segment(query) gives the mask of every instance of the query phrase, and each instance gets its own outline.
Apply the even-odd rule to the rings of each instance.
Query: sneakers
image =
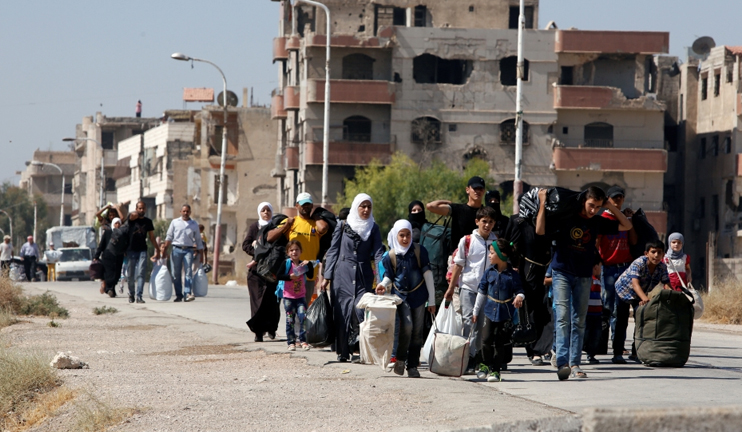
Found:
[[[415,367],[407,369],[407,373],[409,378],[420,378],[420,374],[417,368]]]
[[[535,356],[531,358],[531,362],[533,366],[542,366],[546,363],[542,360],[544,359],[540,356]]]
[[[499,372],[493,372],[495,371],[491,372],[490,372],[488,377],[487,378],[487,382],[501,382],[502,380]]]
[[[621,356],[615,356],[610,360],[615,364],[627,364],[626,360]]]
[[[288,351],[296,351],[296,346],[293,344],[289,344],[288,347]]]
[[[183,300],[183,298],[181,297],[176,297],[174,300],[174,302],[182,302]]]
[[[310,349],[310,344],[309,346],[306,342],[302,342],[301,345],[302,350],[307,351],[311,350]]]
[[[392,366],[395,364],[396,364],[396,356],[392,356],[389,361],[389,365]]]
[[[477,372],[476,373],[477,378],[480,379],[485,379],[490,372],[488,367],[484,364],[480,364]]]
[[[558,368],[557,375],[559,380],[566,380],[570,377],[571,369],[569,365],[565,364]]]
[[[191,294],[188,294],[185,299],[186,302],[194,301],[195,299],[195,295]]]
[[[398,375],[402,376],[404,375],[405,367],[405,362],[401,361],[397,361],[394,365],[393,372]]]
[[[140,297],[139,296],[136,300],[136,303],[140,304],[144,304],[146,302]]]
[[[598,364],[601,362],[597,359],[592,355],[588,355],[587,358],[589,364]]]

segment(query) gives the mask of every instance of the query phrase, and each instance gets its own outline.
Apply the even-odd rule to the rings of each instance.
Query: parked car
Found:
[[[57,250],[61,253],[59,260],[56,264],[56,276],[58,281],[69,280],[90,280],[89,268],[92,261],[92,254],[90,248],[84,247],[75,247],[73,248],[61,248]]]

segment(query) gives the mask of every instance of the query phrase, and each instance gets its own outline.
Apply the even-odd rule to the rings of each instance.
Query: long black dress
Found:
[[[101,227],[102,231],[101,238],[94,258],[100,260],[104,268],[104,274],[105,292],[115,297],[115,287],[120,279],[121,272],[125,255],[116,256],[106,249],[111,239],[113,231],[109,225],[104,225]]]
[[[279,304],[275,295],[276,284],[269,284],[259,277],[256,271],[256,267],[252,267],[248,272],[247,282],[250,300],[251,312],[251,319],[246,322],[251,331],[261,338],[264,333],[275,333],[278,327],[280,316],[280,311]],[[249,255],[254,256],[255,253],[253,243],[257,238],[259,226],[257,221],[249,227],[249,229],[242,246],[243,250]]]

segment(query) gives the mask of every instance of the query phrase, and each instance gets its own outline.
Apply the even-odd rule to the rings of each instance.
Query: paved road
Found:
[[[563,410],[579,413],[586,408],[654,407],[711,406],[738,404],[742,396],[742,331],[718,332],[700,324],[694,331],[691,357],[684,369],[648,368],[638,364],[612,365],[608,356],[597,356],[603,363],[594,366],[586,365],[582,367],[588,374],[590,379],[559,382],[552,366],[535,367],[530,365],[522,349],[517,349],[509,371],[503,374],[503,382],[495,384],[483,383],[478,385],[491,386],[505,393]],[[245,341],[252,343],[253,336],[244,323],[249,317],[249,299],[246,287],[210,286],[208,296],[189,303],[158,302],[147,299],[145,305],[129,305],[126,297],[112,299],[98,293],[98,284],[93,282],[57,282],[26,285],[30,292],[44,289],[119,308],[141,308],[163,314],[175,315],[199,322],[215,324],[245,331]],[[307,357],[311,364],[324,364],[335,360],[335,356],[328,352],[312,350]],[[285,341],[260,344],[266,351],[285,352]],[[279,337],[285,333],[283,319],[279,327]],[[435,377],[425,371],[422,376]],[[384,373],[373,367],[380,374]]]

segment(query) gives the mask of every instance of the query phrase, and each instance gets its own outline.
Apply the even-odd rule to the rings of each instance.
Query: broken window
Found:
[[[357,80],[373,80],[373,67],[374,59],[364,54],[360,54],[350,54],[344,57],[342,63],[342,79]]]
[[[450,84],[461,85],[466,83],[473,69],[473,63],[471,60],[443,59],[430,54],[423,54],[413,59],[413,77],[417,83],[446,84]]]
[[[560,81],[560,85],[573,85],[574,66],[562,66],[561,68]]]
[[[519,6],[511,6],[509,14],[509,29],[518,29],[519,17],[520,13]],[[534,6],[524,6],[525,26],[526,29],[534,29]]]
[[[714,97],[718,97],[720,93],[720,82],[721,76],[720,72],[714,75]]]
[[[103,131],[101,135],[101,145],[104,150],[113,150],[114,148],[114,132],[111,132]]]
[[[516,144],[516,128],[515,119],[504,120],[500,125],[500,140],[502,144]],[[529,124],[523,120],[523,142],[524,144],[528,143],[529,131]]]
[[[431,117],[421,117],[412,121],[411,139],[413,143],[420,144],[440,143],[441,131],[441,123],[438,119]]]
[[[517,56],[510,56],[500,60],[500,81],[503,86],[513,86],[517,85]],[[529,60],[524,59],[523,81],[528,81],[529,73]]]
[[[422,5],[419,5],[414,8],[414,27],[428,27],[428,11],[426,6]]]
[[[719,136],[715,134],[712,138],[712,155],[714,156],[718,156],[719,152]]]
[[[608,148],[613,147],[613,126],[607,123],[601,122],[597,122],[586,125],[584,128],[584,145],[587,147],[599,147]]]
[[[707,142],[705,137],[700,139],[699,152],[699,156],[698,154],[699,159],[705,159],[706,153],[706,146]]]
[[[706,100],[708,95],[708,78],[709,77],[705,76],[701,78],[701,100]]]
[[[732,146],[731,137],[725,137],[724,143],[725,151],[726,154],[731,154],[732,150]]]
[[[117,192],[116,181],[115,179],[110,177],[106,177],[105,180],[105,192]]]
[[[730,64],[728,67],[727,65],[726,76],[726,83],[732,83],[733,81],[733,70]]]
[[[346,118],[343,122],[343,141],[362,142],[371,142],[371,133],[372,123],[370,119],[362,116],[353,116]]]
[[[406,26],[407,22],[406,15],[406,8],[376,5],[375,28],[375,34],[377,33],[379,28],[393,26]]]

